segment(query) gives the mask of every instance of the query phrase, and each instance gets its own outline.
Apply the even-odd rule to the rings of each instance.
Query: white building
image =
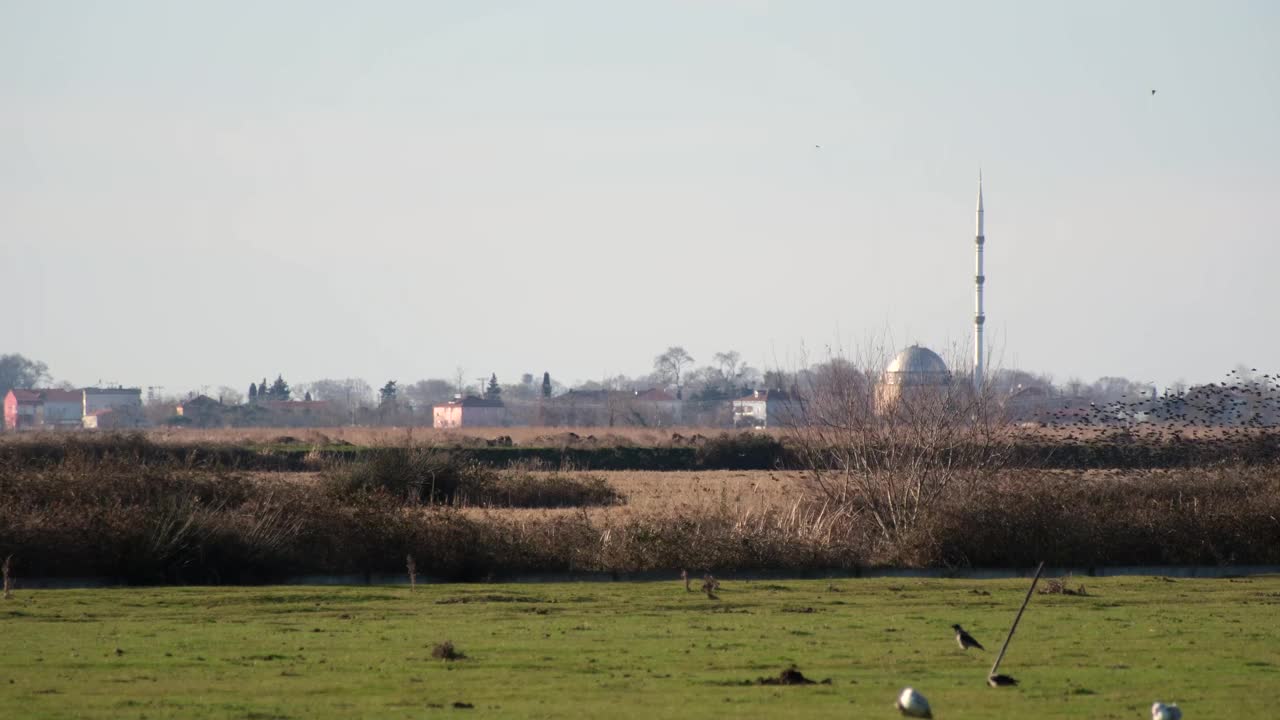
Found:
[[[82,423],[84,428],[95,429],[139,427],[145,425],[142,410],[141,388],[87,388],[82,391]]]
[[[786,391],[778,390],[755,390],[752,394],[734,400],[732,404],[734,427],[754,427],[765,428],[781,426],[798,421],[801,409],[799,399]]]
[[[53,427],[80,427],[82,420],[83,397],[81,391],[49,389],[41,391],[44,410],[43,425]]]
[[[449,402],[433,406],[433,427],[440,428],[483,427],[498,427],[506,425],[508,420],[506,409],[501,400],[493,400],[472,396],[457,397]]]

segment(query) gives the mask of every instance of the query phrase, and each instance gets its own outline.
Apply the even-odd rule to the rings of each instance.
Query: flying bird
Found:
[[[1151,94],[1153,97],[1156,93],[1156,90],[1154,89],[1151,90]]]
[[[951,626],[956,632],[956,640],[962,650],[966,650],[970,648],[976,648],[980,650],[986,649],[957,623]]]
[[[931,710],[925,697],[910,686],[902,690],[896,702],[895,706],[904,717],[933,718]]]
[[[1171,704],[1167,705],[1157,702],[1153,704],[1151,711],[1152,715],[1152,720],[1181,720],[1183,714],[1176,704]]]

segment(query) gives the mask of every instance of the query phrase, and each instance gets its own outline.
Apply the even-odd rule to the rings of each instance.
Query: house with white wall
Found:
[[[779,427],[797,421],[800,416],[800,403],[798,397],[788,392],[780,390],[754,390],[752,394],[733,400],[733,419],[735,427],[755,427],[762,428]]]
[[[433,406],[433,428],[498,427],[507,425],[507,414],[505,406],[501,400],[472,396],[456,397],[448,402]]]

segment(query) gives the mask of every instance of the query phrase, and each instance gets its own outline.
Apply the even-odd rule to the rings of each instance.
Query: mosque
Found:
[[[899,353],[886,367],[876,389],[876,404],[878,411],[883,412],[914,396],[934,393],[937,389],[949,387],[954,379],[943,359],[935,352],[923,346],[912,345]],[[985,321],[983,294],[985,279],[983,257],[985,241],[984,228],[984,214],[981,175],[979,175],[979,183],[976,214],[976,252],[973,383],[975,392],[981,392],[984,376],[984,359],[983,328]]]

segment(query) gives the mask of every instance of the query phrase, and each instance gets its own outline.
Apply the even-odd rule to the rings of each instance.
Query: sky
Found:
[[[1158,383],[1215,380],[1239,364],[1280,371],[1280,235],[1280,2],[633,2],[247,2],[0,0],[0,265],[10,310],[0,314],[0,350],[44,361],[59,381],[163,387],[170,393],[282,375],[292,382],[356,376],[374,383],[495,373],[506,382],[546,370],[562,383],[650,371],[655,354],[680,344],[701,364],[730,349],[758,368],[789,368],[874,344],[966,348],[972,335],[974,201],[981,167],[986,205],[987,337],[996,366],[1089,380],[1109,374]]]

